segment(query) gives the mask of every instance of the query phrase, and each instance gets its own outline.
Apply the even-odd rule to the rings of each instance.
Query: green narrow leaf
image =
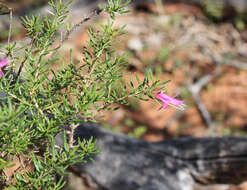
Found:
[[[140,80],[137,74],[135,72],[136,81],[137,80],[139,86],[141,84]]]

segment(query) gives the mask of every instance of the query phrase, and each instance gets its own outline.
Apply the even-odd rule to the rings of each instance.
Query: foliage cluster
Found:
[[[54,71],[49,66],[54,63],[61,63],[62,61],[57,52],[62,45],[54,46],[57,41],[63,42],[63,39],[59,39],[57,33],[58,29],[66,27],[66,19],[69,13],[69,6],[72,1],[65,3],[61,0],[49,3],[52,9],[49,16],[26,16],[21,19],[31,43],[27,45],[23,43],[19,44],[15,42],[1,45],[1,51],[8,59],[8,67],[3,69],[5,75],[0,78],[0,171],[1,175],[0,184],[0,189],[49,189],[53,190],[60,189],[64,186],[63,177],[66,173],[67,168],[77,163],[85,162],[94,154],[99,153],[94,139],[80,141],[73,139],[75,129],[80,122],[93,121],[97,113],[103,110],[117,109],[116,104],[128,104],[129,97],[145,100],[147,96],[154,99],[153,90],[163,87],[164,83],[154,78],[152,72],[148,71],[143,82],[136,76],[139,85],[134,86],[133,79],[129,82],[122,82],[123,70],[127,63],[125,54],[120,55],[116,52],[115,45],[117,44],[116,37],[124,33],[124,28],[114,28],[114,20],[117,13],[122,14],[127,12],[124,7],[130,2],[119,0],[108,0],[108,5],[99,9],[109,13],[110,17],[107,23],[101,25],[98,31],[88,30],[89,39],[87,46],[82,47],[83,59],[80,63],[73,61],[71,49],[69,63],[62,63],[60,70]],[[20,165],[11,176],[7,170],[13,166],[15,158],[22,160]],[[64,142],[63,146],[56,145],[55,136],[62,131]],[[29,171],[24,169],[31,165],[34,167]],[[16,68],[17,62],[21,63],[20,67]],[[60,126],[66,126],[66,130]],[[48,76],[52,75],[52,79]]]

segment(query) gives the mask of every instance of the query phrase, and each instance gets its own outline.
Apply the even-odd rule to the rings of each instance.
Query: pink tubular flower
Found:
[[[4,74],[1,69],[3,67],[7,65],[7,59],[5,58],[1,61],[0,62],[0,76],[3,76]]]
[[[169,108],[168,107],[168,105],[169,105],[173,106],[180,110],[184,110],[185,104],[183,104],[184,101],[176,99],[175,97],[171,97],[166,94],[162,92],[160,92],[160,93],[156,95],[156,98],[162,101],[163,103],[164,110],[165,109]]]

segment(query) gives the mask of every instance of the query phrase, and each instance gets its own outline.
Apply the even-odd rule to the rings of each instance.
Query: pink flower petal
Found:
[[[184,101],[176,99],[177,98],[173,98],[162,92],[160,92],[160,93],[156,95],[156,98],[162,101],[163,103],[164,108],[166,109],[168,108],[168,104],[172,104],[173,105],[178,106],[182,104],[183,104]]]
[[[0,69],[0,77],[2,77],[4,75],[2,71]]]
[[[178,105],[183,104],[184,101],[172,98],[170,101],[171,104]]]
[[[163,102],[163,106],[165,110],[166,109],[168,108],[168,103],[167,102]]]
[[[0,62],[0,68],[1,68],[7,65],[7,58],[5,58],[1,61]]]
[[[167,95],[161,92],[162,93],[157,94],[156,97],[157,98],[161,100],[162,101],[169,101],[171,97],[170,97]]]

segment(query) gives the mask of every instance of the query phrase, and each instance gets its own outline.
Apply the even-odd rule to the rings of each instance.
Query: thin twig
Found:
[[[12,14],[12,8],[8,8],[10,12],[8,13],[10,14],[9,17],[9,25],[8,40],[7,42],[8,46],[9,46],[11,38],[12,28],[13,15]],[[10,70],[13,71],[14,65],[13,66],[13,61],[10,61]],[[7,56],[9,55],[11,59],[13,58],[12,54],[10,51]]]
[[[68,40],[68,39],[71,34],[72,33],[74,32],[76,28],[82,25],[93,18],[94,17],[99,15],[103,10],[98,8],[96,9],[89,14],[89,15],[84,18],[79,22],[73,26],[69,31],[68,29],[63,39],[60,40],[59,45],[54,49],[57,49],[62,46],[63,43]],[[54,51],[51,55],[51,57],[53,57],[55,53]],[[62,39],[62,34],[61,37]]]
[[[78,124],[74,124],[70,125],[69,140],[69,147],[72,148],[73,148],[74,140],[74,133],[75,129],[79,126],[79,122]]]
[[[207,109],[205,105],[202,101],[199,94],[202,88],[211,81],[222,72],[222,68],[219,64],[212,73],[209,74],[204,76],[200,79],[194,84],[192,84],[188,85],[188,89],[191,93],[194,99],[198,109],[202,117],[206,124],[209,128],[214,129],[214,124],[210,115],[210,114]]]
[[[231,66],[239,69],[247,70],[247,62],[245,62],[234,59],[225,60],[222,56],[219,56],[211,55],[211,57],[215,63],[225,65]]]
[[[78,23],[74,25],[71,29],[67,31],[64,38],[62,38],[62,32],[61,35],[61,39],[59,44],[57,48],[61,46],[67,39],[68,41],[68,39],[71,34],[75,29],[91,19],[95,16],[99,15],[102,11],[102,9],[95,9],[91,14],[87,16],[82,20]],[[21,64],[18,70],[17,76],[17,80],[20,75],[20,73],[21,73],[24,66],[24,62],[25,63],[27,59],[27,55]]]
[[[12,22],[13,18],[12,14],[12,10],[13,9],[9,8],[10,12],[10,22],[9,27],[8,40],[8,45],[9,45],[11,37],[12,27]]]
[[[94,10],[94,11],[84,18],[78,23],[74,25],[71,29],[66,32],[65,36],[59,45],[60,47],[67,39],[68,41],[68,38],[75,29],[82,25],[86,22],[93,18],[94,16],[98,16],[103,10],[98,8]]]
[[[20,75],[21,72],[24,66],[24,64],[26,61],[28,57],[26,55],[20,66],[17,73],[16,80],[17,80]]]
[[[235,67],[239,69],[247,70],[247,62],[242,62],[238,60],[229,60],[222,63],[224,63],[224,64]]]
[[[199,94],[192,91],[191,92],[191,93],[193,97],[195,102],[196,102],[197,106],[198,109],[203,119],[206,123],[207,126],[212,129],[214,126],[214,124],[212,120],[211,116],[207,109],[205,105],[202,101]]]
[[[214,71],[212,73],[205,75],[198,80],[195,84],[191,85],[189,85],[189,90],[192,91],[193,91],[193,92],[198,94],[204,86],[214,79],[217,76],[222,72],[222,68],[219,64]]]

